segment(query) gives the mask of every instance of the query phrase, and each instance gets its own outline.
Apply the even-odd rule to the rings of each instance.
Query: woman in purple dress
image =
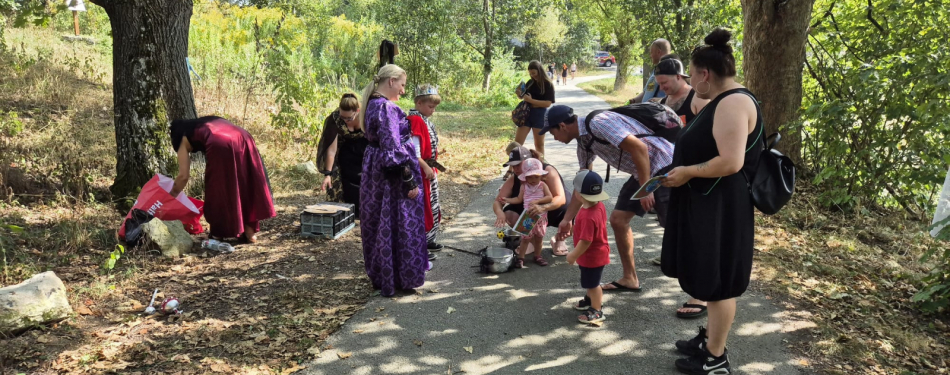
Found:
[[[360,118],[369,145],[364,153],[360,196],[361,208],[360,212],[362,241],[366,271],[375,288],[380,289],[383,296],[393,296],[397,290],[408,290],[423,286],[425,279],[425,273],[429,268],[423,202],[419,187],[422,179],[414,147],[410,141],[411,129],[405,113],[394,103],[404,92],[407,77],[404,70],[392,63],[382,67],[363,93],[364,101]]]

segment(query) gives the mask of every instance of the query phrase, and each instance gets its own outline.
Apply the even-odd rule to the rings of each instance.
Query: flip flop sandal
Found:
[[[601,287],[604,292],[641,292],[643,288],[631,288],[623,285],[615,281],[609,283],[601,284]],[[614,287],[613,289],[608,289],[602,288],[607,285],[610,285]]]
[[[684,313],[679,311],[675,312],[677,317],[683,319],[693,319],[701,317],[707,315],[707,306],[698,304],[683,303],[682,308],[690,308],[701,309],[697,312]]]
[[[565,256],[569,253],[567,249],[566,243],[562,241],[560,241],[561,246],[559,248],[557,245],[559,241],[552,239],[551,242],[552,254],[555,256]]]

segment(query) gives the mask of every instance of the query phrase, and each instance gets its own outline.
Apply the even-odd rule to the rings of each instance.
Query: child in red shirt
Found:
[[[603,190],[603,180],[595,171],[581,170],[574,179],[574,188],[580,197],[583,206],[575,217],[573,229],[574,250],[567,255],[567,260],[569,264],[577,263],[581,272],[581,286],[587,290],[586,296],[573,307],[577,310],[585,311],[584,315],[578,316],[578,320],[583,323],[594,323],[604,321],[605,317],[602,311],[602,302],[603,292],[600,286],[602,273],[605,266],[610,263],[609,256],[610,250],[607,235],[607,218],[605,206],[602,202],[610,198]]]

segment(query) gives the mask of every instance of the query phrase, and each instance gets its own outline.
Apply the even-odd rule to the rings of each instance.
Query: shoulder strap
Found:
[[[585,147],[590,152],[594,141],[604,144],[609,144],[606,140],[596,136],[592,131],[591,124],[592,119],[596,116],[608,110],[595,110],[588,114],[585,119],[585,129],[587,133],[591,138],[591,139]]]

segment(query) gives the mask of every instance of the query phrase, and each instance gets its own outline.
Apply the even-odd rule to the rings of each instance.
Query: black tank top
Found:
[[[684,119],[684,126],[690,123],[696,116],[692,111],[691,107],[691,103],[693,99],[695,91],[694,89],[691,89],[683,103],[679,109],[675,110],[675,113],[680,116]],[[661,104],[666,104],[669,96],[662,98]]]

